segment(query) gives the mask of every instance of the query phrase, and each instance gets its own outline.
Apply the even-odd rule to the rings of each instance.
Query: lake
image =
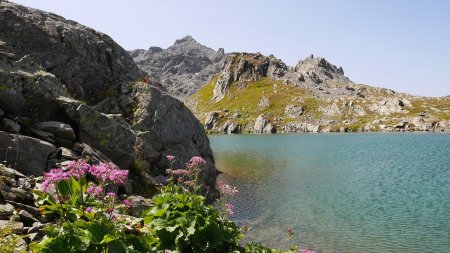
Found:
[[[268,246],[286,249],[289,245],[286,228],[292,227],[294,231],[293,243],[323,252],[450,252],[450,134],[430,133],[353,133],[349,134],[247,135],[215,135],[209,136],[216,160],[216,165],[224,173],[218,178],[240,189],[232,202],[235,206],[235,213],[231,218],[239,224],[247,224],[253,228],[246,234],[245,241],[258,241]]]

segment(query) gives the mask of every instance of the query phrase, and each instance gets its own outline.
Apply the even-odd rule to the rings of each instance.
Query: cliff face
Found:
[[[190,103],[198,118],[204,121],[205,128],[211,132],[234,133],[246,132],[257,133],[294,132],[367,131],[450,131],[450,99],[417,97],[385,89],[354,83],[344,75],[344,70],[319,57],[310,56],[300,62],[294,67],[290,67],[275,57],[258,54],[234,53],[227,57],[223,69],[207,84],[195,93],[190,99]]]
[[[155,47],[151,47],[147,50],[139,49],[130,51],[131,56],[139,67],[148,74],[153,82],[159,83],[171,94],[177,97],[184,98],[192,94],[209,81],[212,76],[218,72],[222,68],[225,57],[226,56],[222,48],[217,51],[202,45],[196,41],[191,36],[187,36],[176,41],[173,46],[166,49]]]
[[[106,35],[56,15],[29,8],[2,0],[0,4],[0,139],[0,154],[7,154],[5,159],[8,163],[17,165],[17,169],[26,174],[38,175],[49,168],[65,161],[82,157],[92,161],[111,161],[125,169],[130,169],[132,182],[128,184],[127,190],[139,193],[150,193],[157,181],[164,181],[165,170],[170,165],[165,155],[175,155],[177,159],[175,166],[182,166],[193,156],[203,156],[207,162],[200,179],[207,185],[214,188],[217,172],[208,139],[200,123],[183,103],[154,87],[141,78],[145,73],[141,72],[127,52]]]

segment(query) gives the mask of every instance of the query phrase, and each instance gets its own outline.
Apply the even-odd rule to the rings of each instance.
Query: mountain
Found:
[[[209,141],[200,123],[183,103],[149,84],[128,53],[107,35],[57,15],[6,1],[0,1],[0,152],[4,160],[26,175],[41,175],[45,171],[69,160],[84,158],[91,162],[112,162],[124,169],[129,169],[131,180],[125,189],[130,193],[152,194],[158,181],[165,181],[165,169],[173,165],[166,159],[167,154],[176,156],[175,166],[182,167],[193,156],[202,156],[207,162],[207,166],[202,170],[201,181],[213,190],[217,173]]]
[[[213,75],[219,72],[222,67],[226,55],[222,48],[216,51],[200,44],[194,39],[190,35],[176,41],[173,46],[166,49],[155,47],[151,47],[147,50],[139,49],[130,51],[129,53],[139,67],[148,74],[151,80],[156,83],[160,83],[169,93],[177,97],[184,98],[192,94],[211,79]]]
[[[214,76],[212,80],[191,96],[188,103],[198,118],[202,120],[206,129],[211,132],[234,133],[248,132],[253,133],[327,132],[372,131],[450,131],[450,101],[448,97],[436,98],[418,97],[385,89],[354,83],[344,75],[343,67],[337,67],[323,58],[312,55],[301,61],[294,67],[290,67],[272,55],[268,56],[246,53],[232,53],[226,57],[223,69]]]

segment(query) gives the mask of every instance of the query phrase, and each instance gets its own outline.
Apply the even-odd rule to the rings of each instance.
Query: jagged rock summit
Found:
[[[221,70],[226,55],[221,47],[216,51],[199,43],[189,35],[176,41],[173,46],[166,49],[155,47],[151,47],[147,50],[140,49],[134,50],[129,52],[131,56],[139,67],[149,75],[152,81],[158,82],[171,94],[178,97],[183,98],[192,94],[211,79],[210,78]]]
[[[85,158],[92,162],[111,161],[124,169],[129,169],[132,182],[127,186],[130,192],[149,193],[158,181],[164,181],[165,170],[170,164],[165,155],[173,155],[177,158],[174,166],[181,167],[193,156],[202,156],[207,162],[207,166],[203,169],[200,180],[213,189],[217,173],[208,139],[200,123],[183,103],[142,80],[144,73],[140,71],[128,53],[108,36],[104,34],[59,16],[6,1],[0,1],[0,153],[7,162],[26,175],[37,175],[67,160]]]

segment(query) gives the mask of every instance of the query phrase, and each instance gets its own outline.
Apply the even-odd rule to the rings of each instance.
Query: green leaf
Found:
[[[127,246],[124,242],[117,240],[114,241],[108,245],[108,253],[127,253]]]
[[[108,234],[104,236],[102,242],[101,240],[100,244],[107,244],[113,241],[118,239],[118,236],[113,234]]]

